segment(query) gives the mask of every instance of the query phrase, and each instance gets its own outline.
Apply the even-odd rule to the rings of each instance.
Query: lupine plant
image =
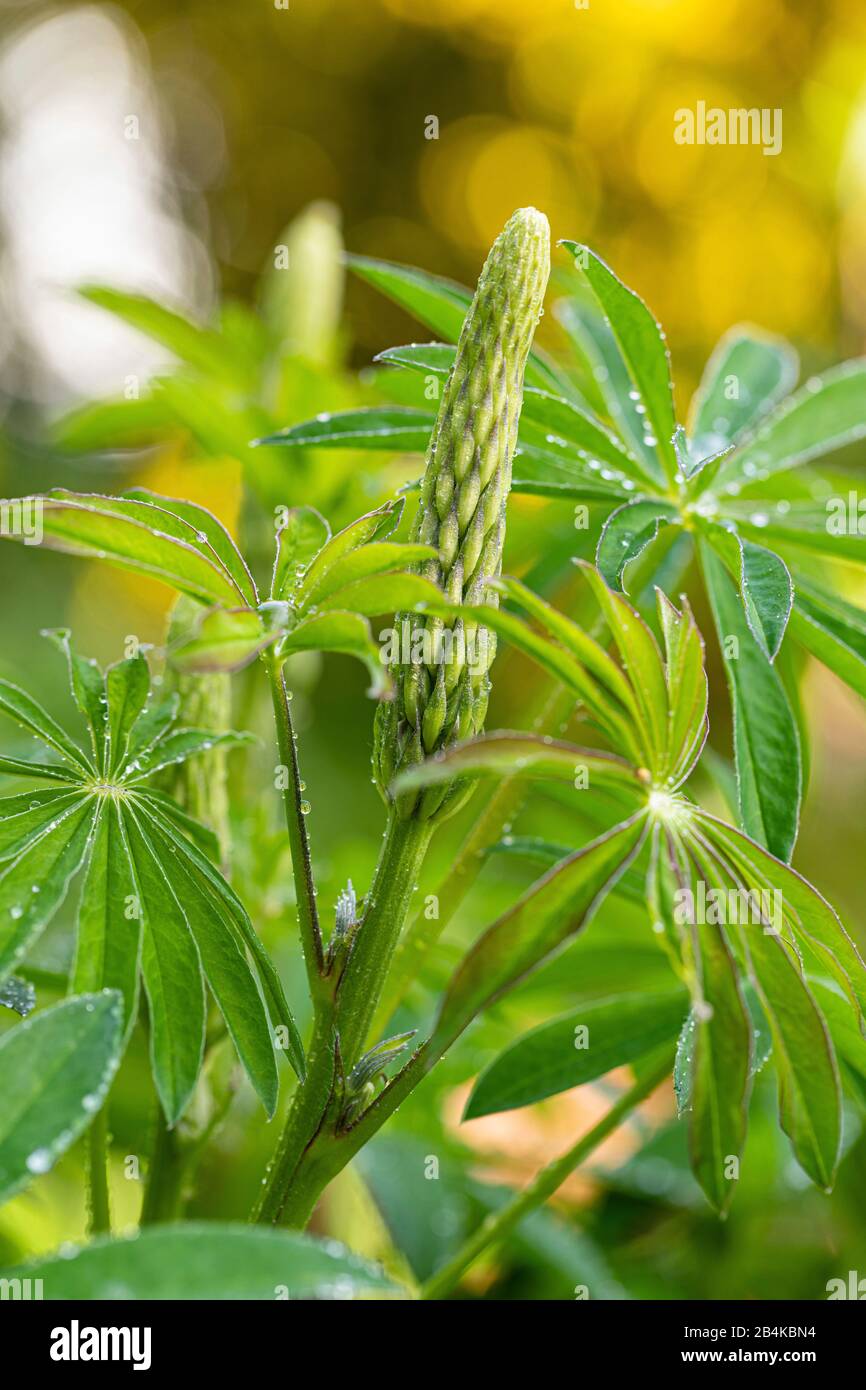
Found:
[[[865,694],[864,615],[811,577],[814,556],[857,561],[863,542],[818,525],[834,476],[809,468],[784,492],[788,472],[866,433],[866,369],[858,362],[825,374],[781,405],[796,368],[788,348],[750,329],[733,332],[714,354],[684,429],[677,424],[665,340],[648,310],[590,250],[564,244],[597,304],[576,287],[555,307],[576,355],[563,363],[532,346],[550,270],[547,221],[532,208],[516,212],[492,248],[474,293],[403,267],[355,259],[353,268],[451,341],[386,351],[388,368],[423,375],[437,413],[406,404],[320,418],[265,436],[268,450],[328,447],[424,451],[421,483],[336,531],[309,505],[283,509],[266,580],[205,508],[133,488],[119,497],[56,491],[38,499],[43,546],[159,578],[179,594],[161,677],[137,649],[104,672],[76,654],[68,632],[54,633],[90,736],[86,749],[16,686],[0,684],[0,707],[48,750],[40,761],[3,757],[0,770],[29,788],[0,802],[0,1005],[28,1015],[40,985],[27,954],[82,870],[71,999],[12,1028],[0,1044],[0,1067],[13,1078],[0,1103],[0,1198],[35,1178],[86,1130],[92,1244],[49,1268],[59,1296],[178,1295],[195,1267],[197,1296],[325,1295],[337,1288],[379,1297],[419,1291],[408,1281],[302,1235],[324,1192],[470,1030],[584,931],[608,901],[637,903],[667,962],[664,983],[547,1020],[496,1054],[473,1080],[465,1119],[530,1105],[630,1064],[635,1077],[604,1117],[471,1235],[419,1290],[430,1299],[451,1293],[476,1259],[532,1215],[645,1098],[671,1080],[695,1178],[714,1210],[727,1213],[741,1176],[753,1084],[762,1068],[776,1073],[779,1121],[802,1173],[822,1190],[831,1188],[844,1143],[843,1092],[863,1104],[866,967],[855,942],[824,897],[791,866],[803,784],[795,674],[777,670],[792,636]],[[366,665],[375,702],[372,773],[384,803],[384,841],[371,884],[359,898],[350,882],[324,922],[306,822],[309,805],[285,664],[310,649],[354,656]],[[210,720],[206,682],[257,662],[269,689],[312,1027],[303,1045],[278,973],[234,887],[215,759],[248,751],[221,707]],[[267,1117],[276,1110],[280,1072],[292,1091],[273,1158],[250,1200],[251,1227],[168,1222],[183,1206],[170,1166],[224,1042],[234,1050]],[[506,826],[539,786],[552,788],[573,814],[576,844],[523,846],[545,871],[472,940],[442,988],[432,1019],[395,1032],[402,1008],[489,851],[520,853]],[[137,1242],[113,1241],[106,1167],[105,1102],[132,1029],[145,1029],[162,1118]],[[502,572],[509,492],[569,501],[578,526],[598,529],[595,563],[577,558],[575,612]],[[726,666],[732,701],[736,790],[728,817],[704,804],[708,698],[704,645],[687,596],[669,597],[662,579],[689,574],[681,540],[696,550]],[[539,668],[547,693],[532,728],[484,731],[497,642]],[[440,825],[477,801],[481,811],[433,920],[413,912],[413,896]],[[394,615],[384,655],[369,620]],[[562,718],[581,728],[581,743],[563,737]],[[407,495],[415,518],[400,539]]]

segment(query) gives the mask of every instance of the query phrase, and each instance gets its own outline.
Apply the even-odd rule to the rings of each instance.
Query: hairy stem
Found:
[[[515,774],[500,781],[482,809],[470,832],[437,889],[438,917],[429,919],[420,910],[413,918],[397,947],[392,968],[378,1009],[374,1031],[382,1032],[404,997],[409,987],[418,976],[430,952],[446,929],[483,868],[488,850],[499,838],[521,809],[528,791],[526,779]],[[558,682],[548,691],[534,726],[539,729],[556,728],[571,713],[575,703],[574,693],[565,689]]]
[[[614,1104],[604,1117],[566,1152],[543,1169],[529,1185],[502,1208],[488,1217],[451,1260],[432,1276],[422,1288],[421,1295],[424,1299],[439,1299],[451,1292],[478,1257],[509,1234],[526,1216],[544,1204],[571,1174],[671,1072],[672,1059],[666,1049],[664,1062],[651,1069]]]
[[[267,664],[271,687],[280,760],[287,779],[283,797],[291,854],[301,942],[311,996],[315,1003],[324,993],[322,941],[318,918],[308,836],[302,806],[301,782],[289,696],[281,666],[273,659],[267,659]]]
[[[370,890],[365,899],[363,915],[339,990],[339,1028],[342,1059],[347,1070],[353,1066],[362,1052],[388,973],[395,950],[418,885],[418,878],[433,832],[433,823],[415,818],[403,820],[391,811],[379,859]]]
[[[295,1185],[297,1174],[307,1150],[319,1132],[332,1098],[336,1074],[336,1050],[333,1010],[320,1002],[317,1011],[312,1038],[307,1057],[307,1073],[304,1081],[298,1085],[279,1143],[251,1216],[252,1222],[276,1224],[281,1221],[301,1229],[309,1218],[321,1189],[312,1194],[309,1206],[303,1205],[298,1216],[298,1192]],[[291,1192],[293,1199],[291,1211],[286,1210]]]
[[[110,1232],[111,1226],[108,1174],[108,1114],[106,1102],[89,1127],[86,1138],[86,1161],[88,1228],[90,1236]]]

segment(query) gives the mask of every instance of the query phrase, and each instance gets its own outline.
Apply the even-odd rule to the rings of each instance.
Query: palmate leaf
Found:
[[[475,1084],[464,1111],[463,1121],[528,1105],[605,1075],[608,1071],[641,1058],[679,1035],[689,1002],[683,989],[662,993],[638,993],[588,1001],[561,1017],[539,1026],[509,1046],[487,1066]]]
[[[119,995],[109,991],[70,998],[22,1023],[0,1039],[0,1069],[4,1078],[0,1094],[0,1203],[5,1201],[35,1176],[47,1172],[87,1126],[103,1100],[121,1058],[122,1010]]]
[[[156,577],[200,602],[232,605],[248,601],[247,582],[225,564],[206,531],[172,510],[172,499],[145,500],[72,493],[58,488],[40,500],[45,547],[93,559],[101,559],[136,572]]]
[[[434,1050],[448,1046],[478,1014],[570,939],[584,926],[636,854],[647,830],[644,815],[635,815],[562,861],[525,893],[518,903],[485,931],[458,967],[445,993],[430,1042]]]
[[[165,767],[242,737],[191,729],[172,731],[173,701],[147,707],[140,677],[147,664],[141,656],[119,663],[105,673],[102,702],[90,688],[88,706],[102,711],[105,770],[81,770],[77,784],[0,800],[0,977],[4,976],[33,943],[64,898],[72,876],[86,863],[72,988],[94,992],[110,988],[122,1001],[126,1035],[135,1023],[140,975],[148,993],[153,1074],[169,1124],[182,1115],[198,1076],[204,1040],[205,981],[216,1000],[245,1069],[269,1115],[277,1103],[277,1078],[273,1039],[259,980],[273,1021],[286,1031],[288,1057],[299,1075],[304,1071],[303,1049],[279,982],[240,902],[205,855],[213,840],[162,793],[149,791],[146,780]],[[27,724],[42,732],[45,716],[33,702],[26,705]],[[78,667],[74,659],[70,667],[75,690]],[[29,777],[34,765],[23,764]]]
[[[724,464],[716,480],[721,487],[735,479],[741,479],[745,488],[754,491],[768,475],[797,467],[804,463],[827,454],[866,435],[866,360],[853,360],[810,380],[800,390],[780,404],[745,443]]]
[[[48,1256],[2,1273],[5,1278],[38,1278],[43,1280],[46,1298],[60,1300],[273,1300],[277,1296],[292,1299],[341,1299],[372,1294],[378,1297],[401,1296],[401,1291],[379,1269],[329,1241],[324,1243],[304,1235],[259,1227],[218,1223],[178,1223],[145,1229],[128,1239],[98,1239],[82,1248]]]
[[[866,699],[866,612],[798,576],[790,625],[792,633],[809,652],[823,662],[859,694]]]
[[[734,745],[740,813],[744,829],[780,859],[790,860],[798,829],[802,779],[798,729],[783,684],[753,636],[724,565],[705,541],[701,547],[703,570],[725,666],[733,706]]]
[[[696,813],[697,825],[688,832],[690,851],[706,881],[750,893],[748,920],[742,921],[742,912],[734,929],[742,955],[770,1026],[779,1087],[780,1119],[802,1167],[817,1185],[827,1189],[832,1185],[841,1140],[841,1104],[838,1069],[827,1025],[804,977],[791,926],[798,912],[786,902],[786,888],[797,896],[797,881],[786,865],[777,864],[773,913],[766,912],[768,880],[753,868],[751,857],[730,853],[731,838],[738,833],[702,813]],[[804,895],[800,881],[800,901],[805,896],[818,897],[808,884]],[[742,836],[735,843],[749,843]],[[836,921],[840,939],[845,937]]]
[[[683,914],[686,937],[687,970],[693,980],[693,1022],[688,1041],[689,1097],[689,1135],[691,1168],[710,1202],[720,1213],[725,1211],[733,1198],[747,1127],[749,1090],[752,1073],[752,1028],[734,956],[721,925],[700,921],[694,909],[695,874],[688,859],[689,839],[670,832],[662,841],[659,870],[672,876],[680,889],[687,888],[692,893],[691,910]],[[714,888],[718,881],[705,866],[704,876]]]
[[[796,383],[798,364],[797,354],[784,340],[773,337],[751,327],[738,326],[728,331],[715,347],[707,363],[698,389],[691,401],[689,415],[689,433],[700,456],[716,453],[758,422]]]
[[[790,616],[794,591],[790,574],[783,560],[772,551],[749,540],[742,540],[734,531],[715,524],[703,524],[702,529],[709,543],[720,556],[738,585],[746,620],[753,636],[770,662],[777,656]]]
[[[587,247],[565,240],[562,244],[573,255],[577,267],[587,280],[609,320],[635,388],[644,407],[647,426],[644,441],[656,450],[667,478],[672,481],[679,470],[672,442],[676,427],[670,371],[670,358],[662,330],[643,301],[620,281],[603,261]]]

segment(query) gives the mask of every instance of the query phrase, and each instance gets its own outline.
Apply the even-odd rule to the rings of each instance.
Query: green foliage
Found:
[[[63,786],[11,795],[0,800],[0,972],[6,974],[32,947],[64,899],[74,874],[84,871],[76,957],[70,985],[77,992],[119,991],[128,1035],[137,1015],[140,977],[148,998],[154,1079],[169,1123],[178,1120],[188,1102],[201,1067],[205,1029],[205,981],[217,1002],[249,1076],[269,1115],[275,1109],[278,1085],[271,1028],[246,951],[251,952],[275,1022],[288,1029],[290,1061],[303,1072],[303,1050],[278,979],[257,938],[245,909],[199,845],[215,850],[215,841],[150,784],[156,774],[216,747],[242,743],[247,736],[174,726],[177,698],[153,699],[146,658],[140,653],[102,671],[73,652],[66,633],[54,634],[68,659],[73,696],[86,722],[91,746],[86,753],[23,692],[5,682],[0,685],[3,710],[62,759],[47,774]],[[28,779],[47,780],[45,764],[21,762],[11,771]]]
[[[414,269],[353,257],[350,267],[445,341],[386,349],[375,386],[311,417],[305,374],[333,371],[340,284],[336,223],[322,208],[286,233],[309,276],[267,282],[260,319],[235,305],[206,327],[149,300],[97,287],[87,297],[171,350],[179,364],[140,401],[90,407],[60,424],[68,446],[91,449],[187,431],[202,456],[245,453],[247,482],[270,507],[292,469],[291,505],[278,505],[273,567],[263,583],[260,535],[242,549],[205,508],[135,488],[118,497],[57,490],[40,499],[45,546],[159,579],[182,597],[167,642],[170,678],[188,708],[208,708],[209,680],[222,682],[215,720],[177,720],[178,695],[155,694],[143,655],[99,671],[56,632],[88,739],[85,748],[18,687],[0,681],[0,708],[40,744],[39,761],[3,755],[0,770],[28,787],[0,802],[0,1005],[23,1015],[32,1007],[33,946],[82,874],[71,1000],[10,1028],[0,1045],[15,1081],[0,1101],[0,1198],[55,1160],[98,1110],[138,1016],[143,981],[151,1066],[164,1117],[142,1221],[160,1212],[164,1154],[197,1155],[232,1096],[204,1103],[222,1023],[208,1014],[208,992],[268,1117],[278,1104],[273,1028],[281,1027],[298,1082],[254,1218],[303,1227],[325,1187],[404,1105],[425,1134],[434,1091],[414,1092],[435,1068],[441,1090],[475,1077],[464,1119],[527,1106],[631,1064],[638,1079],[597,1125],[477,1232],[429,1286],[444,1292],[491,1242],[526,1217],[525,1238],[550,1254],[562,1240],[534,1209],[672,1069],[679,1111],[677,1185],[726,1214],[762,1122],[760,1098],[775,1081],[779,1122],[801,1171],[821,1190],[832,1187],[844,1146],[843,1093],[866,1100],[866,964],[833,908],[792,866],[809,753],[793,673],[799,647],[866,696],[866,616],[838,592],[829,562],[866,563],[864,537],[828,529],[824,500],[839,479],[820,460],[866,435],[866,365],[857,361],[824,373],[793,394],[797,361],[788,345],[748,328],[732,329],[713,352],[683,427],[677,423],[667,340],[648,307],[587,247],[564,242],[574,268],[553,311],[568,349],[557,361],[532,342],[547,275],[547,236],[539,213],[517,213],[493,249],[475,294]],[[39,1261],[21,1273],[51,1273],[52,1297],[235,1297],[398,1294],[380,1271],[300,1236],[191,1223],[148,1231],[134,1243],[99,1239],[67,1260]],[[348,654],[365,663],[377,705],[374,769],[390,810],[380,859],[367,893],[343,888],[330,932],[324,925],[284,662],[309,651]],[[248,763],[231,808],[243,851],[235,891],[215,863],[228,864],[225,768],[211,762],[190,799],[188,764],[248,741],[228,730],[227,677],[260,659],[271,687],[297,915],[313,1024],[305,1054],[280,979],[241,902],[284,893],[283,861],[256,811]],[[434,952],[436,932],[408,933],[401,988],[389,994],[393,959],[435,828],[479,782],[491,794],[446,887],[456,905],[484,863],[502,871],[494,912]],[[552,695],[517,728],[484,733],[489,672],[400,653],[384,662],[369,622],[384,613],[418,634],[488,633],[538,670]],[[317,448],[353,459],[380,451],[427,454],[423,481],[400,495],[332,527],[316,506],[332,480],[306,466]],[[535,546],[536,572],[519,556],[521,580],[501,576],[506,495],[513,491],[570,505],[592,534],[563,585],[569,542]],[[703,640],[688,600],[666,597],[693,554],[720,650],[732,706],[734,774],[705,748],[710,718]],[[512,835],[511,819],[535,793],[561,816],[551,833]],[[704,808],[705,771],[727,787],[736,826]],[[406,1019],[385,1027],[405,983],[415,988]],[[91,1185],[101,1137],[96,1126],[87,1138]],[[400,386],[400,404],[383,403],[389,380]],[[585,746],[560,721],[575,714]],[[245,714],[256,715],[245,677]],[[415,520],[401,533],[405,501]]]
[[[0,1039],[0,1066],[4,1078],[0,1106],[0,1202],[7,1200],[13,1193],[35,1177],[49,1171],[90,1122],[102,1104],[121,1057],[123,1024],[122,1001],[118,991],[106,990],[99,994],[79,994],[27,1021]]]
[[[328,1299],[374,1295],[399,1298],[401,1291],[373,1266],[327,1243],[291,1233],[280,1233],[237,1225],[192,1222],[145,1231],[131,1239],[99,1240],[59,1258],[42,1259],[3,1273],[6,1277],[42,1278],[49,1299],[61,1300],[99,1300],[123,1298],[137,1300],[182,1299],[223,1300]]]

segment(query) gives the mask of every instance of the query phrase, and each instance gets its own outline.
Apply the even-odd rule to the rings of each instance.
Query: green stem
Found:
[[[288,692],[281,666],[275,659],[266,659],[271,687],[280,760],[287,773],[287,783],[283,798],[292,862],[300,936],[311,996],[315,1004],[328,991],[323,975],[323,949],[316,904],[309,843],[302,805],[301,780]]]
[[[111,1231],[109,1184],[108,1179],[108,1110],[107,1101],[94,1119],[87,1132],[86,1149],[86,1158],[88,1209],[88,1229],[91,1236]]]
[[[452,1291],[464,1274],[480,1255],[511,1232],[526,1216],[544,1204],[571,1174],[665,1078],[671,1071],[671,1058],[666,1049],[664,1063],[653,1068],[621,1097],[598,1123],[560,1157],[544,1168],[524,1190],[499,1210],[488,1217],[451,1260],[432,1276],[422,1288],[421,1297],[428,1300],[442,1298]]]
[[[425,961],[475,882],[486,860],[487,852],[520,811],[528,793],[528,782],[517,774],[501,779],[486,803],[437,890],[438,916],[430,919],[418,911],[400,940],[376,1016],[375,1031],[381,1033],[403,999],[408,988],[419,975]],[[540,730],[555,729],[569,716],[575,706],[575,695],[557,682],[547,693],[533,726]]]
[[[157,1102],[154,1143],[140,1219],[141,1226],[175,1219],[179,1213],[185,1169],[177,1132],[168,1127],[160,1105]]]
[[[401,819],[391,811],[373,883],[365,899],[363,915],[339,990],[339,1023],[340,1045],[344,1067],[349,1071],[361,1054],[388,975],[394,953],[418,884],[419,876],[435,825],[429,820]]]
[[[298,1085],[279,1143],[251,1217],[252,1222],[275,1224],[282,1221],[299,1228],[306,1224],[321,1190],[306,1196],[299,1207],[294,1185],[297,1172],[307,1151],[319,1132],[333,1095],[336,1075],[336,1053],[333,1008],[321,1003],[317,1010],[312,1039],[307,1056],[306,1079]],[[291,1192],[293,1200],[291,1209],[286,1210]]]

